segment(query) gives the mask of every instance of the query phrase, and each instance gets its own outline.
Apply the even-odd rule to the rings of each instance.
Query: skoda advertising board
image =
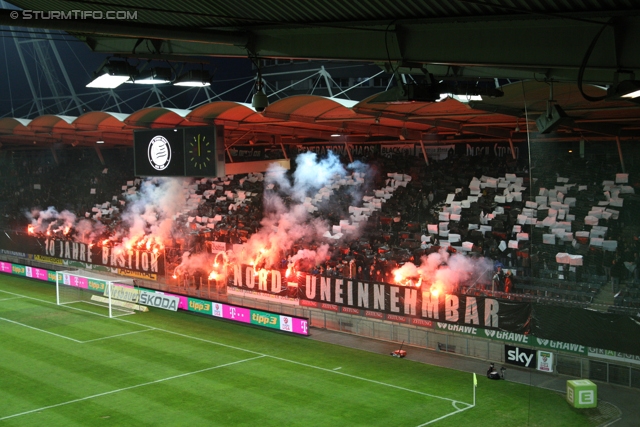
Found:
[[[182,129],[155,129],[151,130],[138,130],[134,131],[134,172],[136,176],[184,176],[185,170],[184,145],[184,133]]]

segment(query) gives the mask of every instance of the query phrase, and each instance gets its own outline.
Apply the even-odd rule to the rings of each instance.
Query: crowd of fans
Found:
[[[130,150],[121,149],[103,151],[104,165],[93,150],[57,150],[55,160],[50,151],[38,150],[7,152],[0,159],[0,227],[24,231],[29,222],[25,214],[33,209],[45,210],[52,205],[58,211],[69,210],[80,218],[92,213],[93,207],[106,201],[113,202],[114,195],[122,201],[121,186],[132,179],[133,161]]]
[[[532,225],[521,225],[521,231],[529,234],[529,240],[518,242],[518,248],[501,245],[513,238],[518,215],[541,188],[553,188],[559,175],[568,176],[574,183],[588,186],[579,191],[577,186],[571,187],[567,195],[578,199],[571,211],[577,217],[572,223],[572,232],[590,229],[582,220],[592,206],[604,199],[601,183],[619,172],[617,161],[594,156],[586,160],[575,155],[553,156],[532,150],[532,164],[523,158],[457,155],[453,150],[447,158],[439,161],[431,160],[427,167],[423,158],[403,155],[390,157],[371,155],[361,159],[374,172],[360,190],[365,197],[384,187],[388,173],[399,172],[411,177],[407,185],[398,187],[394,194],[360,226],[358,233],[339,240],[326,239],[333,248],[325,262],[299,266],[309,272],[393,283],[393,270],[407,262],[419,264],[422,257],[441,249],[471,257],[485,257],[493,261],[494,267],[474,289],[484,292],[500,292],[514,298],[521,294],[551,296],[588,302],[604,284],[612,287],[616,306],[640,307],[638,257],[640,251],[638,201],[635,194],[624,195],[624,205],[617,219],[601,219],[599,224],[607,227],[606,239],[617,241],[617,249],[611,251],[576,240],[553,245],[542,243],[542,230]],[[0,158],[0,228],[24,230],[29,222],[24,214],[33,208],[45,209],[50,206],[71,211],[81,218],[86,216],[97,203],[125,201],[121,186],[134,179],[131,150],[104,150],[105,164],[91,150],[60,150],[56,163],[49,152],[36,151],[18,152]],[[226,178],[223,189],[206,198],[178,221],[172,242],[168,242],[167,264],[177,263],[181,251],[206,251],[208,241],[242,244],[260,230],[264,207],[264,183],[235,176]],[[495,209],[496,189],[485,188],[463,213],[459,221],[449,223],[449,232],[461,235],[460,243],[441,244],[442,236],[429,232],[428,224],[437,224],[448,195],[455,194],[455,200],[465,200],[469,194],[469,181],[482,176],[498,177],[513,173],[523,179],[522,201],[513,201],[503,206],[505,212],[491,219],[491,232],[482,232],[468,227]],[[349,219],[349,206],[354,203],[345,186],[335,191],[328,202],[310,215],[323,219],[331,226]],[[283,253],[283,264],[300,249],[314,249],[323,242],[301,240],[287,253]],[[582,264],[574,266],[560,264],[555,260],[558,252],[582,255]],[[225,191],[240,189],[253,195],[241,204],[223,196]],[[219,218],[207,227],[188,222],[187,217]],[[196,195],[212,189],[210,183],[197,184]],[[471,250],[461,250],[461,242],[472,242]],[[106,222],[117,221],[117,215],[101,219]],[[635,175],[631,174],[630,185],[634,186]]]

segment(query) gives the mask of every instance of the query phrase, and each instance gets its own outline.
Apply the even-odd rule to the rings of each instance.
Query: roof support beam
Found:
[[[387,29],[388,24],[359,22],[349,27],[338,28],[331,26],[274,26],[252,27],[249,32],[204,29],[186,30],[179,28],[150,26],[136,23],[119,23],[84,21],[73,21],[73,27],[68,21],[52,20],[37,20],[17,22],[10,19],[7,11],[0,14],[0,24],[34,26],[67,30],[76,34],[82,34],[95,52],[129,55],[133,52],[141,55],[154,54],[146,44],[135,45],[138,37],[163,40],[163,51],[175,55],[198,56],[233,56],[246,57],[246,46],[251,46],[253,52],[260,57],[285,58],[332,59],[425,64],[429,65],[429,72],[439,76],[461,75],[467,78],[481,77],[526,79],[547,78],[562,81],[576,81],[585,53],[597,33],[608,17],[602,16],[592,22],[555,18],[503,17],[499,20],[422,21],[398,21],[395,28]],[[640,43],[640,17],[636,16],[617,17],[614,25],[605,29],[591,53],[584,77],[586,83],[608,84],[614,82],[616,72],[622,69],[640,74],[640,57],[637,53],[637,47]]]
[[[21,15],[14,19],[10,16],[11,10],[1,9],[0,14],[0,25],[21,27],[44,28],[65,31],[71,33],[80,33],[85,36],[98,35],[106,35],[131,38],[133,44],[140,38],[145,38],[157,40],[165,40],[169,34],[172,41],[174,40],[193,43],[230,45],[243,47],[249,44],[249,34],[238,31],[224,31],[212,29],[203,29],[187,30],[179,28],[146,24],[134,21],[129,22],[125,21],[80,19],[24,19]],[[126,53],[130,54],[136,50],[131,49]]]

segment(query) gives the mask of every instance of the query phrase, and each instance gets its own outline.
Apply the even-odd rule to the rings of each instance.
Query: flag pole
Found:
[[[477,378],[475,373],[473,373],[473,407],[477,406],[476,405],[476,394],[477,382]]]

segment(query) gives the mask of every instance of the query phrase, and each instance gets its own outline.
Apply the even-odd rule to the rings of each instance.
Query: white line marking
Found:
[[[18,299],[25,298],[21,296],[20,297],[16,297],[6,298],[0,299],[0,302],[5,301],[13,300]]]
[[[467,407],[462,409],[458,409],[455,411],[435,419],[429,421],[425,423],[421,424],[415,427],[422,427],[436,422],[448,417],[464,411],[468,409],[475,407],[471,405]],[[455,408],[455,403],[453,403],[453,404]],[[464,402],[459,402],[462,403]]]
[[[473,405],[467,403],[406,388],[365,378],[336,371],[287,359],[269,355],[242,348],[221,343],[160,328],[154,328],[155,330],[215,345],[246,352],[257,355],[257,357],[245,360],[252,360],[259,357],[267,357],[278,360],[312,368],[336,374],[393,388],[433,398],[449,401],[454,405],[457,403],[468,405],[466,408],[460,409],[439,418],[416,427],[422,427],[455,414],[474,407]],[[113,318],[113,320],[119,321],[147,328],[150,326],[120,318]],[[65,307],[109,318],[100,314],[64,305],[60,307]],[[26,298],[49,304],[57,305],[56,303],[31,297],[23,296]],[[20,296],[22,295],[0,290],[2,292]],[[4,419],[0,417],[0,422]],[[36,410],[24,413],[26,414]]]
[[[342,369],[340,368],[342,367],[338,367],[333,369],[334,371]]]
[[[163,382],[183,377],[197,374],[233,365],[258,359],[265,356],[257,356],[250,358],[241,360],[207,368],[196,371],[181,374],[144,383],[118,389],[68,401],[31,410],[20,413],[7,416],[0,418],[0,421],[49,409],[67,405],[83,401],[116,393]]]
[[[348,377],[364,381],[397,389],[430,397],[449,401],[453,403],[465,403],[456,400],[438,396],[410,389],[395,385],[374,380],[345,373],[304,363],[286,359],[274,356],[267,355],[267,357],[303,366],[324,371],[329,372]]]
[[[263,356],[270,356],[263,353],[258,352],[230,345],[221,343],[198,337],[188,335],[164,329],[159,328],[155,328],[155,330],[195,340],[208,343],[235,350],[242,351],[252,354]],[[115,320],[139,326],[148,328],[150,326],[139,323],[119,318],[112,319]]]
[[[1,320],[18,325],[28,328],[36,330],[40,332],[46,333],[61,338],[73,341],[77,343],[81,343],[83,342],[66,336],[65,336],[41,329],[8,319],[0,317],[0,321]]]
[[[124,333],[108,336],[99,338],[82,341],[80,342],[83,343],[88,343],[103,340],[110,339],[123,336],[145,332],[155,330],[155,328],[151,328],[147,329],[135,331]]]
[[[59,305],[55,302],[44,300],[37,298],[27,296],[11,292],[2,290],[0,292],[9,294],[36,301],[52,305],[55,305],[59,307],[63,307],[83,312],[88,313],[102,317],[109,318],[108,315],[101,314],[99,313],[81,309],[64,304]],[[105,306],[100,306],[103,307]]]

